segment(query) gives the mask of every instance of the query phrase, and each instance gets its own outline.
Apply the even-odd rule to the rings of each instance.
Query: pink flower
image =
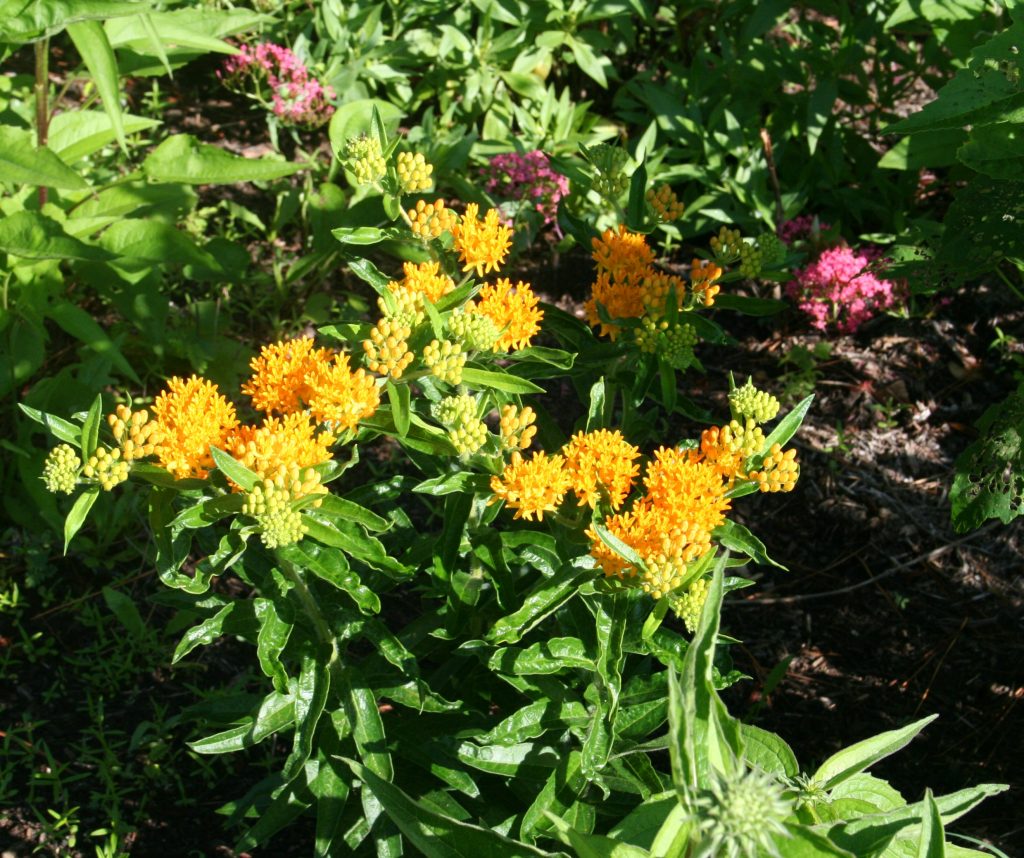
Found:
[[[844,245],[823,250],[814,262],[795,272],[795,279],[787,283],[786,292],[810,318],[813,327],[825,331],[831,324],[839,333],[852,333],[863,323],[896,304],[899,298],[897,286],[891,281],[879,278],[868,266],[879,258],[880,252],[873,248],[856,251]]]
[[[568,179],[552,169],[547,155],[538,149],[523,154],[513,152],[496,155],[482,172],[488,193],[509,199],[529,202],[543,217],[545,225],[555,224],[559,202],[569,191]]]

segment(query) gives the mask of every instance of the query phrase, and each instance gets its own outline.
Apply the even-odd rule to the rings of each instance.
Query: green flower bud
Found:
[[[740,260],[739,271],[742,276],[751,279],[758,277],[762,269],[762,258],[761,253],[755,246],[745,242],[741,242],[740,249]]]
[[[434,167],[425,161],[423,154],[402,152],[398,155],[396,165],[398,179],[402,189],[406,193],[416,193],[429,190],[433,183],[431,176]]]
[[[500,336],[500,332],[492,319],[481,313],[466,313],[461,311],[452,314],[448,322],[449,333],[467,350],[472,351],[491,351]]]
[[[758,390],[749,378],[747,383],[741,387],[733,389],[729,394],[730,408],[735,418],[752,418],[758,424],[769,422],[777,416],[780,406],[778,400],[773,396],[764,391]]]
[[[292,508],[293,493],[285,486],[275,484],[273,480],[264,480],[262,484],[257,484],[247,496],[243,505],[242,513],[256,519],[260,532],[260,539],[266,547],[272,549],[292,544],[301,540],[306,531],[300,512]]]
[[[345,144],[344,154],[349,168],[354,175],[358,184],[373,184],[383,178],[387,170],[387,164],[383,158],[380,142],[376,137],[363,136],[348,139]]]
[[[448,341],[441,342],[435,339],[429,345],[424,348],[423,355],[424,364],[431,369],[431,374],[439,380],[452,385],[457,385],[461,383],[462,373],[467,357],[459,343]]]
[[[670,597],[670,606],[674,612],[684,623],[689,633],[693,634],[696,630],[709,590],[710,584],[709,580],[704,577],[694,582],[682,593],[673,593]]]
[[[460,455],[469,455],[480,449],[487,441],[487,426],[477,416],[477,401],[473,396],[467,395],[446,397],[431,407],[435,418],[448,429],[449,438]]]
[[[784,261],[787,249],[785,244],[773,233],[763,233],[756,238],[756,245],[761,254],[761,260],[763,268],[772,269],[779,265]]]
[[[698,340],[696,329],[687,323],[673,325],[661,335],[659,346],[660,355],[665,358],[672,367],[681,370],[686,368],[694,361],[694,353],[693,348]]]
[[[130,472],[130,464],[121,459],[121,449],[116,449],[109,451],[104,448],[98,448],[88,460],[82,470],[82,475],[97,482],[104,491],[109,491],[121,483],[127,480]]]
[[[790,814],[791,808],[785,797],[783,786],[769,774],[758,769],[744,770],[723,774],[711,767],[710,789],[704,790],[697,800],[697,823],[703,836],[700,854],[719,856],[723,858],[744,858],[748,856],[777,854],[773,841],[773,835],[787,835],[783,822]]]
[[[61,444],[50,451],[45,460],[42,477],[46,489],[52,493],[58,493],[71,494],[75,487],[81,462],[80,458],[72,447],[66,444]]]

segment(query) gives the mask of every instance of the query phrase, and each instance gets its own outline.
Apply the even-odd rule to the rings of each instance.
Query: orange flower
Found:
[[[619,431],[611,431],[602,429],[589,433],[578,432],[563,449],[570,482],[580,506],[587,504],[593,509],[604,491],[613,509],[620,507],[629,493],[640,468],[635,462],[639,455],[639,449],[627,442]]]
[[[395,294],[407,294],[411,296],[422,296],[432,303],[436,303],[441,297],[454,290],[455,284],[451,277],[440,271],[440,265],[437,261],[417,263],[406,262],[403,266],[404,278],[401,282],[393,281],[388,283],[388,288]]]
[[[640,318],[645,312],[645,292],[640,284],[628,281],[619,282],[612,279],[607,272],[599,271],[592,286],[592,296],[585,302],[584,307],[591,327],[600,327],[600,333],[616,340],[621,330],[620,326],[610,321],[606,322],[601,319],[597,304],[602,304],[608,319]]]
[[[624,283],[639,283],[653,262],[654,256],[643,235],[629,232],[624,225],[619,225],[618,232],[608,229],[600,236],[592,239],[593,252],[592,257],[597,264],[598,271],[608,273],[613,281]]]
[[[542,521],[544,511],[555,511],[569,488],[569,478],[564,468],[564,458],[559,455],[549,456],[542,451],[535,453],[529,461],[524,460],[519,452],[515,451],[501,475],[492,476],[490,485],[493,495],[487,504],[503,501],[516,512],[514,517],[532,520],[533,514]]]
[[[539,332],[544,313],[537,307],[539,300],[529,285],[520,281],[513,286],[508,278],[500,278],[493,285],[487,284],[480,290],[477,301],[466,305],[468,313],[480,313],[491,319],[501,333],[493,347],[493,351],[517,350],[529,346],[531,338]]]
[[[463,271],[475,270],[478,277],[488,272],[497,270],[504,260],[511,245],[512,230],[500,223],[497,210],[490,208],[482,221],[477,220],[478,204],[470,203],[459,223],[452,228],[455,248],[458,252],[463,263]]]
[[[332,350],[325,348],[313,349],[313,338],[304,337],[276,343],[262,347],[260,356],[252,359],[250,365],[254,373],[249,382],[242,386],[242,392],[252,397],[254,408],[269,413],[289,414],[301,410],[308,401],[310,392],[305,380],[309,374],[327,366],[331,360]]]
[[[315,420],[329,424],[333,432],[354,431],[359,421],[372,415],[380,405],[380,391],[373,377],[360,368],[352,372],[347,354],[338,353],[329,365],[320,365],[304,379],[304,383],[308,386],[309,398],[308,403],[310,411]]]
[[[280,474],[286,474],[294,467],[303,469],[323,463],[332,458],[330,450],[336,439],[327,431],[318,431],[306,412],[288,414],[282,419],[268,417],[261,426],[242,425],[236,428],[226,440],[225,449],[245,466],[256,473],[263,479],[273,480]]]
[[[178,479],[193,477],[205,478],[214,464],[210,450],[210,446],[222,446],[228,434],[237,424],[234,406],[220,394],[215,384],[194,375],[185,381],[175,376],[168,381],[166,390],[156,398],[152,409],[159,439],[155,451],[161,465]]]
[[[707,307],[713,306],[715,297],[722,287],[716,282],[722,275],[722,268],[710,261],[706,261],[694,258],[691,267],[690,277],[691,281],[691,290],[695,298],[700,301]]]

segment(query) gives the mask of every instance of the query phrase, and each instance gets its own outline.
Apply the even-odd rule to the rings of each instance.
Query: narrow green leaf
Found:
[[[76,499],[65,519],[64,528],[64,554],[66,555],[71,540],[84,523],[92,506],[98,497],[100,489],[97,485],[87,489]]]
[[[524,649],[513,647],[504,647],[496,649],[489,659],[488,666],[492,671],[513,675],[550,675],[569,670],[595,670],[595,661],[582,640],[574,637],[554,637],[531,645]]]
[[[813,780],[825,790],[829,790],[853,775],[868,769],[871,765],[903,748],[911,741],[930,723],[939,716],[932,715],[901,728],[883,733],[855,744],[836,753],[824,761],[813,776]]]
[[[215,614],[189,629],[182,638],[174,652],[171,663],[175,664],[199,646],[209,644],[221,636],[224,624],[237,609],[238,602],[229,602]]]
[[[410,400],[411,396],[408,384],[397,384],[389,378],[386,384],[387,395],[392,408],[392,415],[397,433],[401,437],[405,437],[408,433],[410,425]]]
[[[765,546],[762,541],[743,525],[728,519],[723,524],[713,530],[712,535],[723,547],[746,556],[756,563],[763,565],[771,565],[786,571],[786,568],[769,557]]]
[[[483,744],[497,744],[512,745],[538,738],[551,729],[564,730],[570,727],[579,727],[585,725],[591,717],[583,703],[576,701],[566,701],[558,703],[545,699],[529,704],[511,714],[500,723],[477,740]]]
[[[31,419],[45,427],[56,439],[80,448],[81,436],[81,428],[64,419],[28,406],[18,402],[18,407]]]
[[[135,370],[122,353],[119,347],[107,334],[91,315],[76,305],[68,301],[61,301],[52,303],[46,314],[66,332],[80,341],[96,354],[108,357],[113,365],[128,378],[136,382],[141,383]]]
[[[564,604],[575,595],[578,589],[578,583],[581,578],[592,574],[590,570],[571,565],[567,565],[550,577],[539,582],[526,598],[521,607],[511,614],[496,621],[487,634],[487,639],[493,643],[515,643],[545,618]]]
[[[596,669],[592,683],[594,695],[598,702],[590,728],[584,740],[581,759],[582,770],[587,780],[594,780],[605,766],[615,740],[615,723],[617,719],[622,682],[621,672],[624,661],[623,643],[628,613],[628,599],[620,594],[599,600],[594,606],[595,622],[595,635],[598,646]]]
[[[293,626],[281,616],[273,600],[257,596],[253,601],[253,607],[259,628],[257,639],[257,655],[263,673],[272,679],[275,689],[283,693],[288,688],[288,678],[281,657],[292,631]]]
[[[106,586],[102,588],[102,597],[107,606],[131,635],[137,639],[142,639],[146,633],[146,625],[134,602],[131,597],[120,591]]]
[[[394,778],[393,764],[388,750],[384,727],[376,697],[372,688],[368,687],[364,678],[353,668],[347,668],[342,674],[342,689],[344,710],[349,722],[352,726],[353,736],[363,764],[376,776],[388,782]]]
[[[917,853],[917,858],[945,858],[946,853],[944,831],[941,817],[932,792],[928,789],[924,796],[925,813]]]
[[[400,238],[406,234],[398,228],[383,228],[363,226],[361,227],[340,227],[332,229],[332,233],[337,240],[343,244],[361,246],[370,246],[386,240]]]
[[[485,370],[467,366],[462,371],[462,382],[475,389],[491,389],[507,393],[518,394],[543,393],[544,389],[529,380],[504,372]]]
[[[819,80],[808,100],[806,123],[806,137],[810,153],[813,157],[820,138],[832,117],[833,109],[838,93],[838,84],[836,78],[825,78]]]
[[[327,665],[327,657],[325,653],[305,652],[302,658],[302,665],[295,687],[294,699],[295,703],[295,730],[292,750],[284,764],[282,776],[287,784],[299,776],[311,754],[317,725],[325,707],[330,685],[330,676]]]
[[[579,751],[573,750],[562,757],[556,770],[551,773],[537,797],[523,815],[519,833],[523,840],[534,840],[538,835],[550,830],[552,826],[550,815],[563,816],[584,791],[588,783],[582,771],[582,756]]]
[[[426,480],[412,487],[411,492],[421,493],[436,497],[456,493],[490,493],[490,484],[491,476],[487,474],[479,474],[466,471],[460,471],[456,473],[444,475]]]
[[[470,856],[500,856],[510,858],[547,858],[548,853],[510,839],[489,828],[483,828],[458,820],[426,807],[408,796],[405,792],[354,760],[344,759],[352,771],[380,802],[385,811],[413,846],[428,858],[466,858]]]
[[[247,492],[252,491],[259,479],[258,475],[243,465],[229,454],[216,447],[211,446],[210,451],[213,459],[218,470],[222,471],[230,480]]]
[[[749,465],[750,470],[758,469],[764,457],[774,444],[778,444],[783,447],[798,431],[814,399],[814,395],[812,394],[799,402],[790,412],[789,411],[765,440],[760,454],[751,458]]]
[[[326,515],[356,522],[371,531],[378,532],[384,532],[391,528],[391,522],[361,505],[333,494],[323,495],[320,511]]]
[[[109,118],[122,151],[127,154],[127,145],[120,101],[119,77],[116,57],[101,23],[95,19],[67,25],[67,31],[83,60],[100,95],[103,106]]]
[[[102,397],[98,393],[92,403],[82,426],[80,444],[82,455],[86,459],[96,451],[98,444],[100,424],[102,420]]]
[[[637,552],[609,530],[602,523],[595,521],[590,525],[594,531],[606,545],[637,569],[646,572],[646,564]]]
[[[644,225],[646,212],[647,169],[644,162],[641,162],[631,177],[626,214],[627,214],[626,224],[632,231],[642,231]]]
[[[296,775],[296,781],[288,784],[274,796],[273,800],[266,807],[262,808],[257,821],[242,835],[234,845],[233,852],[238,853],[248,852],[266,841],[290,824],[309,808],[312,803],[308,787],[309,783],[317,777],[319,770],[319,763],[315,760],[310,760],[305,763],[302,771]]]
[[[337,548],[318,544],[306,540],[277,549],[279,555],[299,568],[308,570],[321,579],[349,595],[361,612],[368,615],[379,613],[381,607],[379,597],[362,583],[357,573],[352,570],[344,553]]]
[[[573,848],[578,858],[650,858],[651,853],[641,847],[618,841],[612,838],[601,835],[581,833],[576,830],[560,817],[547,813],[548,817],[554,826],[562,842]]]

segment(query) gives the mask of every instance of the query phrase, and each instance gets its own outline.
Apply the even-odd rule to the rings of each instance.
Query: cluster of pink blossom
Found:
[[[824,331],[831,325],[841,333],[852,333],[863,323],[896,304],[899,298],[897,286],[891,281],[879,278],[869,267],[880,255],[878,249],[855,250],[845,246],[835,246],[823,250],[813,262],[795,272],[795,279],[787,283],[786,292],[811,319],[812,326]]]
[[[333,89],[311,76],[307,67],[290,49],[271,43],[260,43],[253,45],[241,45],[239,54],[228,58],[224,64],[223,75],[229,80],[238,81],[247,76],[259,81],[264,78],[271,92],[272,107],[274,114],[285,122],[296,125],[316,126],[325,123],[335,110],[330,101],[336,97]]]
[[[559,201],[569,192],[569,180],[552,169],[547,155],[538,149],[523,154],[513,152],[495,155],[483,172],[488,193],[509,199],[524,200],[532,203],[535,210],[543,216],[545,225],[555,223]]]

